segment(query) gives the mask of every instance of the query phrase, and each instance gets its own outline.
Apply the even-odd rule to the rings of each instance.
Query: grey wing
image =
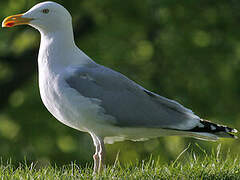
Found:
[[[115,123],[112,125],[123,127],[134,127],[157,128],[166,128],[186,130],[194,127],[199,121],[199,117],[193,114],[193,112],[176,102],[163,97],[149,91],[129,79],[120,73],[100,65],[95,67],[75,67],[72,75],[66,78],[66,81],[70,87],[75,89],[82,95],[89,98],[96,98],[101,101],[101,105],[105,113],[115,118]]]

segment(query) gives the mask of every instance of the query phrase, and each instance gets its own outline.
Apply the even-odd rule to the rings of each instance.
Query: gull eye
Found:
[[[43,8],[42,13],[47,14],[49,13],[49,9],[44,9]]]

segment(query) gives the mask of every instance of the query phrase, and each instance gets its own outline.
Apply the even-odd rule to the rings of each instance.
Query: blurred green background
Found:
[[[141,1],[137,0],[126,1],[118,0],[74,0],[62,1],[57,1],[67,8],[72,14],[76,44],[86,53],[97,62],[121,72],[146,88],[168,98],[176,100],[192,110],[201,117],[236,128],[240,130],[240,33],[240,1],[236,0],[200,0],[196,1],[156,0]],[[68,164],[73,161],[83,166],[87,163],[91,163],[94,150],[91,138],[88,134],[76,131],[60,123],[46,110],[41,101],[39,94],[37,72],[37,56],[39,45],[40,35],[35,29],[25,26],[1,29],[0,36],[0,157],[5,161],[11,158],[13,163],[21,162],[25,159],[30,162],[38,162],[38,165],[45,165],[49,163],[61,165]],[[120,162],[133,161],[143,159],[148,159],[152,154],[154,159],[160,157],[161,162],[169,162],[174,159],[191,143],[191,148],[199,154],[201,153],[195,142],[208,152],[217,147],[219,142],[205,142],[189,138],[171,137],[166,137],[143,142],[135,142],[125,141],[106,146],[108,163],[113,163],[119,150]],[[40,1],[32,0],[6,0],[0,2],[2,20],[7,16],[24,12]],[[237,155],[240,150],[240,144],[238,140],[222,140],[222,150],[227,153],[228,148],[233,155]]]

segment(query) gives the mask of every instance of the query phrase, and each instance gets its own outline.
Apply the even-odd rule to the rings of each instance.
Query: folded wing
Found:
[[[147,90],[118,72],[112,70],[103,66],[98,65],[93,67],[77,67],[71,68],[71,75],[66,78],[66,81],[70,87],[74,89],[84,96],[90,98],[96,98],[100,100],[100,104],[104,109],[105,113],[115,118],[113,125],[121,127],[134,127],[157,128],[165,128],[183,130],[191,129],[197,126],[199,122],[199,117],[195,115],[192,111],[184,107],[178,103],[158,95]]]

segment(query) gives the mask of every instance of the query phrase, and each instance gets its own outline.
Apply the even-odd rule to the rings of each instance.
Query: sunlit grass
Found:
[[[219,147],[216,152],[214,150],[211,154],[207,154],[203,157],[198,157],[194,152],[190,152],[187,156],[182,157],[182,154],[187,153],[187,149],[182,152],[176,159],[176,160],[168,164],[162,164],[159,160],[155,160],[151,159],[147,161],[138,161],[134,163],[130,163],[120,164],[118,160],[112,165],[107,166],[103,173],[99,175],[93,176],[92,165],[86,165],[86,167],[79,167],[76,163],[72,163],[68,165],[60,167],[50,165],[46,167],[38,168],[36,164],[33,163],[29,165],[21,164],[17,167],[13,166],[10,162],[5,163],[1,161],[0,170],[0,179],[94,179],[163,179],[231,179],[240,179],[240,157],[232,157],[229,152],[226,156],[222,156],[222,154]]]

